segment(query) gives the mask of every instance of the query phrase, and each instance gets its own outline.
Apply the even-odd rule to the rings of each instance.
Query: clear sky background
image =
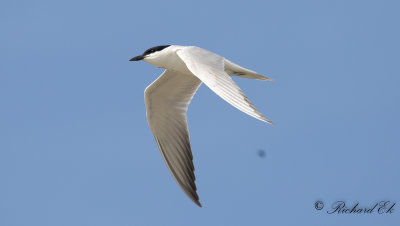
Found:
[[[400,56],[399,1],[309,1],[134,1],[0,1],[0,226],[198,225],[400,225],[400,145],[399,140],[400,116]],[[276,124],[271,126],[246,115],[226,103],[203,85],[195,96],[189,108],[188,117],[199,195],[204,208],[199,208],[187,198],[174,181],[163,161],[146,121],[143,91],[163,70],[145,63],[127,61],[148,48],[164,44],[195,45],[213,51],[243,66],[275,79],[273,83],[237,78],[234,79],[258,109]],[[359,202],[361,207],[372,207],[376,202],[387,200],[396,203],[393,214],[326,214],[333,202],[343,200],[349,207]],[[319,211],[313,207],[317,200],[324,202],[325,208]],[[257,154],[261,149],[267,154],[262,158]]]

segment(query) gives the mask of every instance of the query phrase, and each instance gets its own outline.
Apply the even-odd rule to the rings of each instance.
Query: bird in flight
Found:
[[[163,45],[149,48],[142,54],[129,60],[132,61],[138,61],[142,60],[155,66],[166,69],[155,81],[146,88],[144,93],[148,124],[154,136],[159,149],[168,168],[177,183],[190,199],[200,207],[199,197],[196,190],[193,159],[189,137],[186,114],[188,106],[192,98],[199,87],[203,83],[219,96],[226,101],[241,111],[255,118],[267,123],[272,124],[272,122],[263,116],[252,104],[232,79],[230,76],[237,76],[245,78],[267,81],[273,80],[269,78],[235,64],[221,56],[207,50],[194,46]]]

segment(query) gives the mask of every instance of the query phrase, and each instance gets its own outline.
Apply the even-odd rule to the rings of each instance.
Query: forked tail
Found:
[[[268,81],[273,81],[273,79],[271,79],[265,76],[259,74],[253,71],[242,67],[226,59],[224,59],[224,66],[225,72],[231,76],[236,76],[250,79],[254,79]]]

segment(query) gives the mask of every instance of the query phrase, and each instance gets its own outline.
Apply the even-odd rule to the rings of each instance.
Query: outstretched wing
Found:
[[[184,74],[170,70],[166,70],[159,78],[146,88],[145,93],[145,100],[148,122],[166,164],[171,173],[178,184],[182,189],[197,205],[201,206],[196,190],[194,168],[192,160],[193,158],[190,145],[186,114],[188,106],[193,96],[202,82],[195,76],[188,74]]]
[[[213,91],[219,96],[232,105],[243,112],[262,121],[272,124],[272,122],[263,116],[252,104],[232,79],[224,70],[224,58],[216,54],[201,48],[193,46],[182,48],[182,50],[177,51],[178,56],[183,60],[189,70],[203,82]]]

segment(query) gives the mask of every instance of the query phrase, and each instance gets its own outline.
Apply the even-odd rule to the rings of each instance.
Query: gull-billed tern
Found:
[[[166,69],[158,79],[157,79],[145,89],[145,102],[148,122],[164,160],[169,170],[178,184],[191,200],[201,207],[196,190],[193,159],[189,137],[186,114],[189,103],[200,85],[204,83],[220,97],[238,109],[255,118],[271,124],[271,121],[264,117],[251,103],[230,76],[237,76],[245,78],[267,81],[272,80],[255,72],[237,65],[221,56],[204,49],[193,46],[165,45],[153,47],[147,50],[142,54],[129,60],[132,61],[138,61],[142,60],[155,66]]]

